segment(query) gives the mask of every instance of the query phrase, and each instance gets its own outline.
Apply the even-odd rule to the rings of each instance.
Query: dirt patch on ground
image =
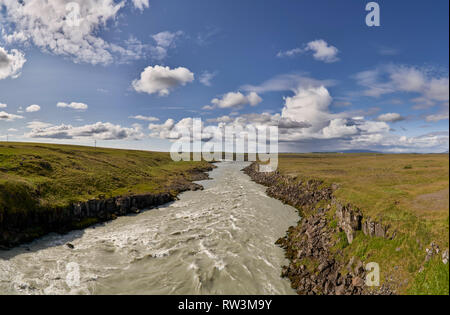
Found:
[[[448,188],[443,190],[417,196],[410,204],[412,210],[414,210],[417,214],[426,216],[437,212],[448,211],[449,199],[449,192]]]

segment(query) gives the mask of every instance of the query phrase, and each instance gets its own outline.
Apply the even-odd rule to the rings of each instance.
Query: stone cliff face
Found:
[[[300,294],[331,294],[335,295],[352,294],[392,294],[388,288],[382,287],[377,290],[368,290],[365,284],[366,271],[362,262],[356,259],[346,262],[335,260],[336,253],[331,251],[340,240],[339,237],[340,233],[345,233],[346,242],[352,243],[357,231],[361,230],[367,235],[371,236],[388,237],[387,227],[363,217],[361,211],[349,204],[344,205],[333,196],[333,191],[338,187],[324,185],[321,181],[315,180],[303,181],[297,178],[282,175],[278,172],[268,173],[260,173],[255,162],[244,170],[254,181],[267,186],[267,194],[284,202],[298,209],[302,218],[296,226],[289,229],[284,237],[276,241],[286,252],[286,256],[291,263],[287,266],[283,267],[282,276],[289,278],[294,289]],[[331,223],[331,219],[337,224],[335,228]],[[335,213],[331,216],[331,209],[335,209]]]
[[[372,237],[376,237],[393,239],[396,234],[395,230],[391,235],[389,232],[389,226],[384,225],[381,223],[375,221],[368,217],[364,217],[359,209],[349,204],[344,205],[333,197],[332,203],[336,208],[336,215],[339,227],[346,233],[347,239],[350,244],[352,243],[354,238],[357,231],[362,231],[366,235]]]
[[[184,191],[204,189],[202,186],[191,182],[186,181],[173,184],[165,193],[124,196],[119,196],[111,198],[106,198],[94,199],[84,202],[77,202],[66,207],[48,208],[40,206],[25,212],[17,212],[5,211],[3,215],[0,219],[0,249],[6,249],[27,242],[51,232],[64,233],[74,229],[80,229],[96,223],[103,222],[114,219],[119,216],[126,215],[132,213],[137,213],[142,209],[149,209],[167,203],[176,199],[176,195]],[[192,180],[200,180],[207,179],[208,175],[204,172],[212,170],[212,167],[204,169],[197,169],[194,174],[191,174]]]

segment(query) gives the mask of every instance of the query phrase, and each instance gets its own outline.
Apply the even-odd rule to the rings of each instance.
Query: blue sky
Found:
[[[280,150],[301,152],[357,149],[378,150],[388,152],[440,152],[448,150],[448,70],[449,42],[448,1],[380,1],[381,27],[368,27],[365,22],[367,0],[276,1],[140,0],[116,1],[86,1],[40,0],[18,2],[7,0],[0,0],[0,137],[9,134],[12,140],[91,144],[96,139],[101,146],[138,148],[149,150],[169,150],[175,132],[198,116],[212,130],[228,125],[280,125]],[[81,25],[68,27],[64,21],[72,13],[65,8],[69,2],[79,3]]]

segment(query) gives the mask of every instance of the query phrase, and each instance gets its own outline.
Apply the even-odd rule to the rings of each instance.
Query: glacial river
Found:
[[[289,226],[294,225],[299,220],[295,209],[265,195],[265,188],[253,182],[240,171],[246,164],[242,163],[224,162],[209,174],[212,180],[198,182],[206,188],[202,191],[186,192],[180,195],[178,201],[135,215],[120,217],[113,221],[64,235],[52,234],[9,251],[0,251],[0,294],[294,294],[289,281],[280,277],[281,266],[286,263],[283,250],[274,244],[277,239],[284,235]],[[67,243],[73,244],[73,248],[68,247]]]

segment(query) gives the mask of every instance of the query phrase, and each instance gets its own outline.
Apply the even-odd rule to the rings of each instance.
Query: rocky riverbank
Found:
[[[81,229],[94,224],[114,219],[118,217],[132,213],[137,213],[141,210],[155,207],[172,201],[176,199],[179,193],[190,190],[192,191],[202,189],[202,186],[192,182],[195,181],[204,180],[209,178],[206,172],[210,171],[214,168],[213,164],[206,167],[200,167],[192,170],[189,175],[189,180],[186,179],[171,183],[167,188],[165,192],[153,194],[145,194],[125,196],[118,196],[110,198],[106,198],[102,196],[96,199],[71,204],[65,207],[55,207],[51,208],[43,206],[36,202],[38,205],[26,212],[20,212],[20,213],[9,211],[0,212],[0,249],[7,249],[32,240],[42,236],[51,232],[66,233],[71,230],[77,229]]]
[[[364,262],[354,258],[348,261],[343,260],[339,248],[341,243],[352,243],[357,231],[361,231],[368,236],[391,238],[395,237],[395,233],[389,234],[389,228],[382,224],[363,217],[360,210],[350,205],[342,205],[333,195],[333,191],[338,187],[324,185],[322,181],[314,180],[304,181],[298,178],[281,175],[279,172],[267,173],[257,172],[258,165],[254,163],[243,170],[248,175],[256,182],[267,186],[267,194],[297,208],[302,218],[296,226],[289,228],[285,237],[281,238],[276,242],[286,251],[286,256],[290,262],[288,266],[283,267],[282,276],[290,279],[293,288],[300,294],[304,295],[317,294],[340,295],[383,294],[393,294],[392,290],[388,286],[384,285],[375,289],[367,287],[365,281],[367,273]]]

